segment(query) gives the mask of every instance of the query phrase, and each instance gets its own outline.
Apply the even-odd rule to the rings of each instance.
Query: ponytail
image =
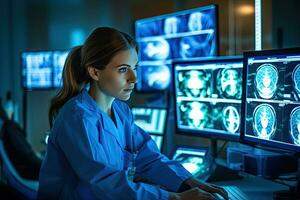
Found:
[[[50,127],[52,127],[52,124],[60,109],[68,100],[77,95],[80,91],[82,87],[82,83],[86,82],[87,76],[88,78],[87,73],[84,67],[81,63],[81,52],[82,46],[78,46],[74,48],[73,48],[69,54],[64,65],[62,78],[63,82],[63,86],[59,91],[57,95],[51,100],[49,112],[48,114]]]

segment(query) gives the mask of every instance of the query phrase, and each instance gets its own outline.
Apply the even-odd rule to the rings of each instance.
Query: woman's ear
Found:
[[[89,65],[88,70],[88,72],[90,76],[93,80],[99,81],[100,77],[100,71],[94,67],[90,67]]]

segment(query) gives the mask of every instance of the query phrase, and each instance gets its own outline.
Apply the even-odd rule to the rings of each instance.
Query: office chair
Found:
[[[16,169],[13,165],[6,152],[2,138],[1,136],[0,138],[0,157],[2,162],[0,163],[2,164],[1,169],[2,167],[1,179],[5,179],[4,180],[7,184],[9,186],[19,193],[23,198],[28,199],[37,199],[38,181],[34,181],[25,179],[20,176]],[[0,120],[0,129],[1,131],[3,125],[3,121],[1,118]]]

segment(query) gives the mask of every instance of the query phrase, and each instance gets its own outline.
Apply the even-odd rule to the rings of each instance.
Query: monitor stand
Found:
[[[212,158],[211,163],[212,161],[211,167],[211,171],[206,181],[209,182],[225,181],[242,179],[243,177],[239,175],[239,172],[231,169],[226,166],[226,163],[222,164],[221,162],[217,162],[217,154],[218,148],[217,143],[217,139],[211,139],[210,150],[211,156]]]
[[[296,186],[291,186],[289,190],[285,190],[279,191],[273,193],[273,199],[276,200],[299,200],[300,198],[300,158],[298,158],[298,166],[297,179],[298,179],[296,184],[294,185]]]

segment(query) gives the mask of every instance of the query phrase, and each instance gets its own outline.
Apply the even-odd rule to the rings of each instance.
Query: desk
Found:
[[[249,198],[249,199],[258,200],[272,200],[273,198],[273,192],[282,190],[286,190],[290,189],[286,186],[269,180],[263,179],[265,178],[249,175],[245,175],[243,179],[226,181],[211,182],[214,184],[221,186],[225,186],[232,185],[236,186],[244,192]]]

